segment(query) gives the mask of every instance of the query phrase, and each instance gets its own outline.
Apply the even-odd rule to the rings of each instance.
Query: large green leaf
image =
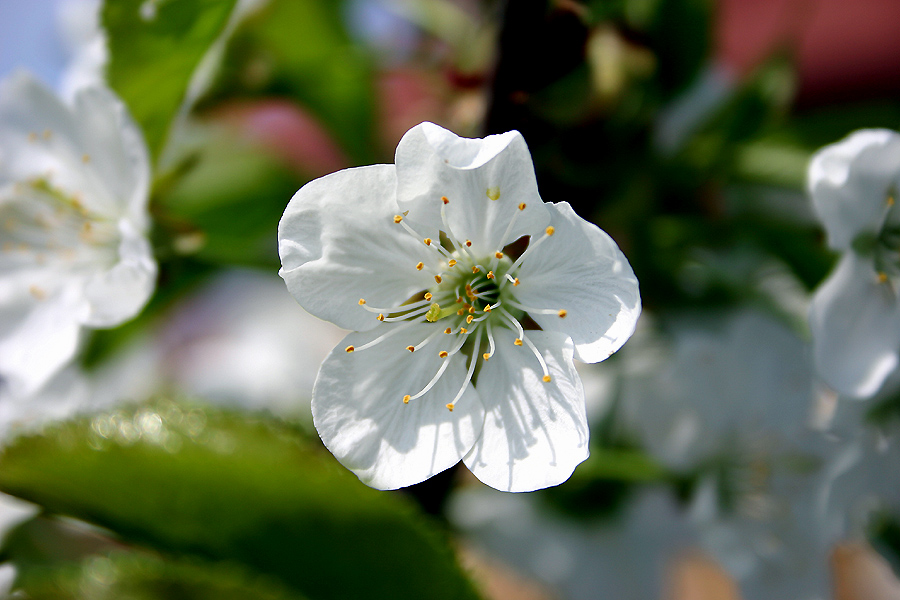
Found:
[[[0,455],[0,486],[2,490],[43,505],[52,512],[73,516],[112,530],[128,542],[146,545],[174,556],[191,555],[208,560],[235,560],[262,574],[270,575],[312,599],[377,598],[465,599],[478,597],[458,566],[443,536],[398,495],[368,489],[317,446],[310,449],[296,432],[279,424],[162,401],[129,411],[120,411],[58,426],[44,435],[18,439]]]
[[[222,33],[236,0],[110,0],[105,3],[102,14],[103,24],[107,31],[111,56],[108,72],[109,84],[125,101],[134,117],[143,129],[146,140],[153,156],[157,157],[161,151],[171,124],[183,102],[190,80],[197,66],[212,44]]]

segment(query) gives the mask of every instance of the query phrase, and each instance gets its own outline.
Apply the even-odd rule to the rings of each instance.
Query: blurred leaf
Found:
[[[650,43],[659,61],[659,82],[667,98],[679,92],[692,82],[709,58],[711,48],[712,30],[712,11],[713,3],[709,0],[658,0],[654,2],[645,1],[640,3],[646,5],[638,10],[645,19],[651,14],[655,17],[649,27]],[[639,4],[631,0],[630,4]]]
[[[312,599],[377,598],[477,598],[442,536],[429,527],[429,522],[396,495],[369,489],[322,451],[306,448],[297,432],[277,423],[252,420],[247,415],[231,414],[161,401],[127,411],[123,410],[57,426],[44,435],[18,439],[3,452],[0,489],[42,505],[52,512],[70,515],[110,529],[129,542],[147,545],[176,556],[190,554],[209,560],[233,560],[273,577]]]
[[[375,162],[373,150],[374,95],[373,72],[369,59],[362,50],[354,45],[344,26],[343,13],[344,2],[309,0],[273,0],[267,7],[248,20],[236,35],[229,49],[225,72],[219,86],[220,94],[228,96],[236,88],[258,93],[287,95],[311,110],[359,164]]]
[[[303,597],[289,592],[269,578],[250,574],[232,564],[208,564],[196,560],[168,561],[145,554],[118,551],[107,556],[95,555],[87,558],[79,564],[60,564],[30,570],[15,586],[33,600],[299,600]]]
[[[195,69],[212,44],[222,33],[236,0],[113,0],[104,3],[102,21],[107,32],[111,58],[108,69],[108,79],[111,86],[125,101],[135,119],[142,128],[152,156],[158,157],[165,142],[170,126],[180,107]]]

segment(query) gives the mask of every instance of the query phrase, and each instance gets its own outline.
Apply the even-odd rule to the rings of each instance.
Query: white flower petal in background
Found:
[[[85,88],[76,97],[69,108],[29,75],[20,72],[0,84],[0,311],[0,375],[4,383],[4,392],[15,396],[32,394],[73,356],[81,327],[112,327],[136,315],[150,297],[155,286],[156,264],[145,236],[149,223],[146,206],[150,180],[148,155],[140,133],[123,106],[107,89]]]

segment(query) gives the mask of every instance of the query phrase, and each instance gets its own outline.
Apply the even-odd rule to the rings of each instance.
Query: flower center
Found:
[[[889,284],[894,291],[900,283],[900,225],[895,207],[895,192],[891,189],[886,195],[883,222],[882,228],[877,233],[863,232],[853,240],[852,247],[859,255],[872,257],[875,275],[880,283]]]
[[[426,323],[434,325],[434,331],[420,342],[405,347],[410,353],[421,351],[439,336],[450,335],[456,338],[449,350],[440,350],[438,354],[442,362],[436,374],[421,390],[403,396],[402,401],[407,404],[425,395],[443,376],[452,359],[457,355],[467,362],[466,376],[457,394],[446,406],[451,412],[477,374],[476,370],[499,351],[493,333],[495,327],[514,330],[517,334],[511,351],[530,351],[543,373],[543,381],[549,384],[552,380],[545,358],[526,334],[522,321],[525,314],[553,314],[565,319],[566,309],[540,309],[524,306],[515,298],[515,289],[520,283],[517,272],[528,255],[556,232],[548,226],[540,238],[531,237],[525,250],[514,260],[506,254],[508,239],[518,216],[527,206],[523,203],[519,204],[502,237],[498,239],[493,252],[486,256],[476,256],[471,249],[473,242],[456,237],[448,224],[445,207],[451,201],[446,197],[440,197],[443,229],[439,240],[422,237],[406,222],[403,215],[395,215],[393,219],[401,235],[409,235],[423,243],[426,253],[432,253],[414,266],[418,271],[433,271],[434,286],[415,295],[397,307],[373,307],[364,299],[359,300],[359,307],[375,314],[378,321],[391,324],[382,334],[363,346],[345,348],[348,353],[369,349],[390,337],[400,333],[413,323]]]

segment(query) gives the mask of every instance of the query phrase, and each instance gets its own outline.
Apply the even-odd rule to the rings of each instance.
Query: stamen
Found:
[[[558,316],[561,318],[566,318],[567,314],[567,311],[564,309],[562,309],[558,311]]]
[[[531,350],[539,362],[543,372],[543,376],[542,380],[546,383],[550,382],[552,379],[549,373],[547,365],[543,357],[531,340],[527,337],[523,337],[523,339],[526,344]]]
[[[493,271],[489,271],[486,276],[487,279],[492,280],[495,278]]]
[[[375,339],[359,347],[355,347],[355,351],[362,351],[372,347],[382,342],[386,339],[409,328],[413,325],[419,324],[417,321],[409,321],[399,325],[386,327],[387,331]]]
[[[524,338],[524,331],[521,325],[506,309],[501,307],[500,310],[501,314],[513,325],[516,330],[518,334],[518,338]],[[517,343],[516,345],[521,345],[521,343]]]
[[[443,203],[445,205],[449,203],[449,199],[446,196],[442,196],[441,199]]]
[[[518,338],[517,337],[514,341],[514,345],[518,346],[522,346],[523,342],[522,339]]]
[[[466,322],[467,324],[471,324],[474,318],[471,314],[466,317]]]
[[[352,345],[348,345],[345,349],[345,350],[347,353],[351,353],[355,351],[355,347]]]
[[[366,300],[361,298],[358,303],[361,306],[366,304]]]
[[[494,338],[492,334],[492,325],[489,321],[486,326],[489,345],[489,352],[483,355],[484,360],[488,360],[491,356],[492,357],[495,351],[495,343]]]
[[[379,313],[376,320],[384,322],[385,318],[384,314],[380,313]]]
[[[404,404],[408,404],[411,398],[411,396],[407,394],[407,395],[404,396],[403,399]]]
[[[521,203],[518,207],[518,211],[514,212],[512,217],[504,233],[500,238],[500,242],[497,246],[498,250],[495,254],[495,258],[491,260],[491,270],[496,269],[498,260],[504,256],[500,250],[507,244],[508,238],[516,222],[518,216],[524,209],[526,205],[525,203]]]
[[[399,224],[403,219],[402,215],[395,215],[394,218],[394,223]]]
[[[432,243],[432,239],[430,238],[424,238],[423,241],[425,245],[430,246]]]
[[[448,265],[451,269],[452,268],[456,266],[457,262],[455,259],[451,259],[448,263]]]
[[[410,401],[416,399],[427,393],[436,383],[444,373],[451,362],[445,358],[440,367],[435,375],[424,388],[417,393],[411,396],[404,396],[404,402],[408,402],[407,397]],[[465,339],[461,342],[457,343],[453,349],[448,353],[448,357],[456,354],[462,346]]]
[[[414,347],[414,350],[419,350],[428,344],[440,334],[440,331],[436,331],[431,334],[424,340]]]
[[[480,270],[478,266],[473,266],[472,269],[472,273],[475,274],[476,274],[481,271]]]
[[[412,353],[413,352],[415,351],[415,346],[414,346],[411,345],[406,347],[407,350]]]
[[[451,402],[446,405],[452,411],[454,406],[464,393],[471,381],[477,361],[477,360],[474,354],[470,359],[466,375],[462,385],[456,395]],[[480,347],[481,339],[481,331],[479,328],[475,335],[475,340],[474,344],[476,348]]]
[[[433,297],[431,293],[429,292],[427,293],[425,293],[424,298],[425,301],[430,301],[432,298]]]
[[[439,285],[442,281],[442,277],[439,275],[436,275],[435,274],[434,279]]]
[[[439,357],[441,358],[445,358],[448,356],[448,352],[443,350],[439,352]]]
[[[546,315],[554,314],[561,318],[565,318],[567,315],[567,310],[563,309],[542,309],[525,306],[518,302],[508,299],[507,302],[514,307],[529,313],[532,314],[548,314]]]
[[[427,297],[425,300],[414,302],[409,304],[405,304],[395,307],[373,307],[368,305],[366,301],[361,299],[358,304],[368,311],[377,314],[388,314],[405,313],[405,316],[409,316],[417,309],[424,306],[429,305],[429,300]]]
[[[545,231],[545,235],[541,237],[533,243],[529,242],[529,244],[523,253],[521,254],[507,271],[507,275],[514,284],[517,285],[518,280],[511,278],[510,274],[514,272],[520,266],[522,262],[528,255],[531,252],[555,233],[555,228],[551,226],[548,226]],[[501,288],[505,286],[506,282],[500,284]]]
[[[453,412],[454,406],[454,405],[449,403],[445,405],[447,409],[451,412]]]
[[[503,253],[498,251],[498,252],[495,253],[495,258],[500,259],[502,259],[504,255],[503,254]]]
[[[422,262],[418,262],[420,263],[417,263],[415,268],[420,271],[424,268],[424,263]]]

